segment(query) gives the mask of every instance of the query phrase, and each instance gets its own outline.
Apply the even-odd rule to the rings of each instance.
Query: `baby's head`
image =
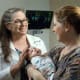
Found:
[[[41,55],[41,50],[39,48],[31,47],[30,49],[29,47],[28,55],[30,60],[32,57],[39,56]]]

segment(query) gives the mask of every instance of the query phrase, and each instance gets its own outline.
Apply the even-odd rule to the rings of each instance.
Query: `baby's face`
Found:
[[[41,54],[41,50],[37,48],[29,48],[29,58],[31,58],[35,56],[40,56]]]

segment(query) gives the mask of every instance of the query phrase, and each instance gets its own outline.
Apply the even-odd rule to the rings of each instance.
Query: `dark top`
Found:
[[[80,80],[80,47],[76,48],[70,52],[70,53],[65,56],[60,60],[59,60],[61,49],[62,51],[63,47],[56,47],[52,49],[51,49],[49,53],[49,55],[53,61],[56,67],[56,69],[53,80]]]

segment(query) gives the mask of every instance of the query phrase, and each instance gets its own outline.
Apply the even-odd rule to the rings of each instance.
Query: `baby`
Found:
[[[55,67],[52,61],[48,56],[42,55],[41,54],[41,50],[37,48],[30,48],[29,58],[31,61],[32,65],[42,73],[46,80],[52,80],[54,75]]]

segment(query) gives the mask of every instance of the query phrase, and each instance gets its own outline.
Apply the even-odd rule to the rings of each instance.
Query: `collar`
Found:
[[[31,39],[32,36],[28,34],[27,33],[26,37],[30,45],[31,43],[32,40]],[[15,47],[12,41],[10,41],[10,48],[15,51],[16,51]]]

